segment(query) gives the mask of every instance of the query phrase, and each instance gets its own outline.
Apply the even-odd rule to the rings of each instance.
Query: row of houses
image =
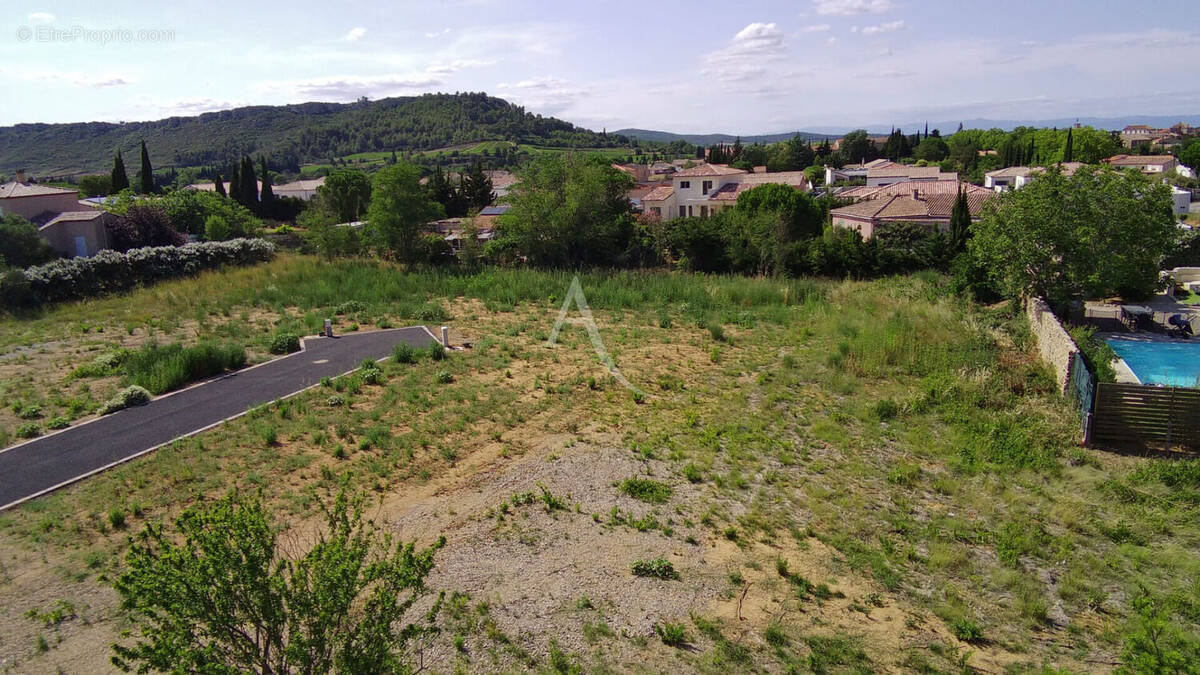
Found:
[[[1124,146],[1131,149],[1142,147],[1152,149],[1169,149],[1179,145],[1186,139],[1196,134],[1199,130],[1184,122],[1180,122],[1169,128],[1154,128],[1147,125],[1128,125],[1120,133],[1120,138]]]
[[[640,193],[640,206],[644,212],[656,215],[666,220],[682,217],[708,217],[736,204],[739,195],[750,188],[765,184],[783,184],[808,192],[809,184],[803,171],[768,173],[764,171],[749,171],[724,165],[705,163],[670,174],[669,184],[658,185]]]
[[[1174,171],[1191,178],[1193,173],[1191,168],[1181,165],[1173,155],[1130,155],[1122,154],[1102,160],[1115,168],[1139,171],[1149,176],[1164,175]],[[984,175],[984,187],[995,192],[1002,192],[1012,189],[1019,189],[1030,183],[1040,174],[1045,172],[1044,167],[1013,166],[989,172]],[[1183,215],[1190,212],[1191,192],[1171,185],[1174,215]],[[1078,162],[1065,162],[1057,165],[1065,175],[1072,175],[1085,164]]]

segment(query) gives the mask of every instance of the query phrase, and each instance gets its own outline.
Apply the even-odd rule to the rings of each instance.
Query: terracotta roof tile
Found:
[[[666,185],[664,186],[660,186],[653,189],[642,197],[642,202],[657,201],[663,201],[674,195],[674,186]]]
[[[733,168],[726,165],[712,164],[703,164],[692,168],[680,171],[674,174],[675,177],[698,177],[746,174],[745,170]]]

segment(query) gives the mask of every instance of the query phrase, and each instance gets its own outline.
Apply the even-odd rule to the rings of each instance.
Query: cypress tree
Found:
[[[222,178],[219,172],[214,171],[214,187],[216,192],[223,197],[227,197],[226,189],[223,182]]]
[[[1072,129],[1068,129],[1068,132],[1064,149],[1063,162],[1069,162],[1073,161],[1073,138]]]
[[[969,204],[966,193],[960,187],[952,209],[949,228],[950,238],[950,245],[952,253],[957,254],[965,250],[970,234],[971,218],[969,208]]]
[[[265,157],[260,156],[262,183],[260,202],[260,209],[262,217],[271,217],[274,211],[274,198],[270,175],[266,164]]]
[[[156,187],[151,164],[147,148],[144,140],[141,140],[141,149],[140,190],[142,194],[151,194],[156,192]]]
[[[115,194],[129,187],[129,182],[120,150],[118,149],[116,153],[110,179],[111,183],[110,190],[110,194]]]
[[[238,164],[235,161],[231,170],[231,176],[229,192],[228,196],[239,204],[243,203],[243,199],[241,193],[242,186]]]
[[[243,205],[253,213],[259,214],[259,205],[258,184],[253,162],[249,157],[244,155],[242,161],[240,173],[241,183],[240,193]]]
[[[465,201],[468,209],[481,209],[491,204],[495,198],[491,179],[484,173],[480,162],[476,161],[468,173],[463,177],[462,186]]]
[[[1026,164],[1029,165],[1035,165],[1037,160],[1036,156],[1035,135],[1031,134],[1027,151]]]

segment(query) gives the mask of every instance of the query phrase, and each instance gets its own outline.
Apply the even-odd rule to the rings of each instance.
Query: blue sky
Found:
[[[639,127],[684,132],[763,133],[805,128],[974,118],[1021,119],[1200,112],[1200,79],[1194,70],[1200,50],[1200,3],[1195,0],[1006,0],[862,0],[583,2],[540,0],[425,0],[261,3],[212,0],[182,3],[38,2],[0,17],[0,123],[143,120],[256,104],[349,100],[438,91],[484,91],[591,128]]]

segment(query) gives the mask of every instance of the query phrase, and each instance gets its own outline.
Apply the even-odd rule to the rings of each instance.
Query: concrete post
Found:
[[[448,334],[448,327],[442,325],[441,330],[441,340],[443,347],[448,348],[450,347],[449,343]]]
[[[333,337],[332,324],[331,319],[327,318],[324,321],[324,335],[327,337]]]

